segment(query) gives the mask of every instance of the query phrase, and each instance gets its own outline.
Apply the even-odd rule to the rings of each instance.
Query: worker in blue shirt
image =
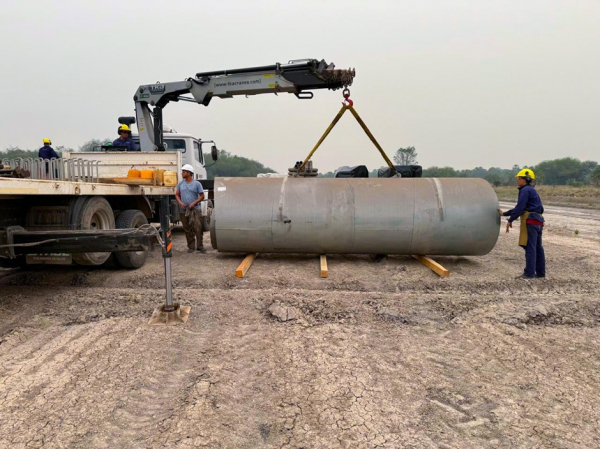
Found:
[[[519,245],[525,249],[526,266],[523,274],[517,278],[525,279],[545,278],[545,255],[542,243],[542,235],[544,224],[543,214],[544,210],[541,199],[532,184],[535,177],[533,170],[525,168],[520,171],[516,175],[519,192],[517,205],[512,209],[504,212],[498,208],[499,215],[509,217],[506,229],[507,234],[512,226],[512,222],[520,217],[520,228]]]
[[[43,141],[43,147],[41,147],[38,151],[38,157],[47,160],[49,160],[53,158],[59,158],[59,156],[51,146],[51,140],[48,138],[44,138]]]
[[[113,141],[113,146],[123,146],[127,147],[126,151],[138,151],[134,142],[131,137],[131,130],[128,125],[123,124],[118,128],[118,132],[120,136],[119,138]]]

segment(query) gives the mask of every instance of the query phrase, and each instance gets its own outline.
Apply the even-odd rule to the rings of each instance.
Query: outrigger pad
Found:
[[[149,321],[148,320],[148,325],[171,325],[182,324],[186,323],[191,313],[191,306],[180,306],[177,302],[174,305],[175,310],[172,312],[164,312],[165,305],[163,305],[154,309],[153,313]]]

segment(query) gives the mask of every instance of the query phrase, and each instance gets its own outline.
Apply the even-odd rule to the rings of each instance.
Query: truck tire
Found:
[[[148,222],[144,214],[144,213],[139,210],[132,209],[130,210],[125,210],[119,214],[116,220],[116,228],[119,229],[138,228],[149,223]],[[148,255],[148,250],[144,251],[113,252],[117,262],[121,267],[131,269],[139,268],[144,265]]]
[[[202,218],[202,228],[203,232],[208,232],[210,228],[210,220],[212,215],[213,209],[213,203],[210,199],[207,203],[207,213]]]
[[[105,198],[97,196],[89,198],[83,205],[76,221],[78,229],[87,230],[106,230],[115,228],[115,222],[114,213],[111,206]],[[78,265],[95,266],[103,264],[110,256],[111,252],[91,252],[89,253],[77,253],[73,254],[73,259]]]

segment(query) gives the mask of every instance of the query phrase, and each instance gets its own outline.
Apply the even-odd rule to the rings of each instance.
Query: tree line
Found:
[[[581,161],[575,158],[568,157],[544,161],[532,166],[522,167],[516,164],[510,169],[495,167],[488,168],[478,167],[473,169],[457,170],[451,167],[440,167],[434,166],[423,170],[423,177],[476,177],[485,179],[494,186],[513,185],[515,181],[515,175],[521,168],[529,168],[533,170],[536,176],[535,182],[539,185],[568,185],[578,187],[588,185],[600,186],[600,167],[596,161]]]
[[[598,162],[589,160],[585,161],[570,157],[543,161],[535,165],[526,167],[535,171],[537,184],[578,186],[593,185],[600,186],[600,166]],[[423,177],[452,177],[483,178],[495,186],[514,185],[514,175],[523,167],[515,165],[511,168],[489,167],[491,168],[478,167],[471,169],[458,169],[448,166],[433,166],[423,169]],[[257,161],[232,154],[224,150],[219,150],[219,161],[215,164],[207,164],[208,179],[213,179],[217,176],[240,177],[254,177],[260,173],[271,173],[275,171]],[[418,165],[418,154],[415,147],[399,148],[393,156],[394,163],[398,165]],[[0,159],[10,159],[20,157],[37,157],[37,150],[24,150],[17,147],[10,147],[0,152]],[[105,143],[108,139],[92,139],[79,147],[79,151],[89,151],[92,147]],[[54,148],[60,155],[62,151],[72,151],[73,150],[59,146]],[[327,177],[333,177],[335,172],[331,171],[318,176]],[[370,177],[377,177],[378,168],[370,171]],[[209,155],[205,155],[205,160],[211,160]]]
[[[576,158],[567,157],[543,161],[535,165],[529,166],[536,174],[536,184],[581,186],[590,185],[600,186],[600,165],[595,161],[582,161]],[[494,186],[515,185],[515,175],[520,169],[525,168],[514,164],[512,168],[489,167],[491,168],[478,167],[471,169],[458,169],[448,166],[433,166],[423,169],[423,177],[451,177],[484,178]],[[399,148],[393,156],[394,164],[399,165],[418,165],[417,153],[415,147]],[[336,172],[332,171],[321,175],[325,177],[334,177]],[[370,171],[370,177],[377,177],[378,168]]]
[[[224,150],[219,150],[219,155],[217,163],[207,163],[206,167],[207,171],[208,179],[213,179],[217,176],[232,177],[255,177],[260,173],[272,173],[276,171],[255,160],[239,156],[233,155],[229,152]],[[0,159],[33,158],[38,158],[38,150],[25,150],[18,147],[10,147],[2,151],[0,149]],[[77,151],[90,151],[95,147],[106,144],[106,142],[113,142],[109,139],[93,139],[82,144]],[[73,151],[72,149],[59,146],[54,148],[60,156],[63,151]],[[211,154],[204,154],[204,161],[211,161]]]

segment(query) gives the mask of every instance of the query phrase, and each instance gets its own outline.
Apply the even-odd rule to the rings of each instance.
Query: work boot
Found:
[[[189,253],[193,253],[194,251],[194,249],[192,248],[188,248],[187,252]]]
[[[196,250],[199,252],[205,254],[207,252],[205,248],[203,247],[201,247]]]
[[[515,279],[518,279],[531,280],[535,278],[532,276],[528,276],[524,274],[521,275],[516,277]]]

